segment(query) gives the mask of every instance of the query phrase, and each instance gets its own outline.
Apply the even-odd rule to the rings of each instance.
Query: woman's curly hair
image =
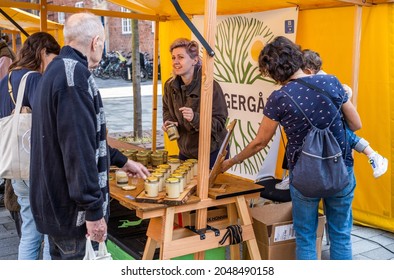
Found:
[[[295,72],[299,69],[303,67],[304,63],[304,59],[303,54],[300,47],[287,38],[282,36],[277,36],[273,41],[266,45],[260,53],[259,58],[259,68],[262,75],[271,77],[275,81],[280,84],[286,83]]]

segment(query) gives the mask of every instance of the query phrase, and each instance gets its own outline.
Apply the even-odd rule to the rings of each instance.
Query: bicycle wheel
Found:
[[[147,81],[148,77],[148,73],[145,69],[141,68],[140,74],[141,78],[141,82],[143,82]]]

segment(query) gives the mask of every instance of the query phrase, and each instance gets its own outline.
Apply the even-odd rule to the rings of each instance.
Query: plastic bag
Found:
[[[84,260],[112,260],[112,256],[111,255],[107,250],[107,248],[105,242],[100,242],[98,251],[94,251],[91,240],[89,236],[87,236],[86,239],[86,244],[85,255],[83,259]]]

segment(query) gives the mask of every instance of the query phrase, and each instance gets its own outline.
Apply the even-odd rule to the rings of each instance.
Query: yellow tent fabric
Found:
[[[324,70],[337,76],[344,83],[351,84],[353,65],[353,46],[356,11],[353,3],[366,4],[362,9],[362,23],[359,86],[356,93],[358,110],[363,121],[363,128],[357,133],[368,140],[374,148],[389,159],[389,168],[386,174],[377,180],[373,178],[371,169],[364,155],[355,153],[355,171],[357,183],[353,208],[355,221],[370,226],[377,227],[394,232],[394,187],[392,181],[392,171],[394,144],[390,133],[394,128],[394,54],[392,50],[394,46],[394,3],[389,0],[374,0],[372,5],[365,1],[301,0],[291,2],[286,0],[269,0],[265,1],[257,0],[235,0],[231,1],[218,1],[217,14],[232,14],[252,12],[291,7],[296,3],[300,9],[296,41],[304,48],[310,48],[320,52],[324,62]],[[160,56],[162,68],[162,78],[163,82],[170,77],[171,69],[171,60],[168,48],[171,42],[178,37],[191,37],[191,32],[179,18],[170,0],[112,0],[125,7],[131,9],[138,7],[141,11],[145,9],[148,14],[159,15],[161,20],[168,20],[160,24]],[[205,0],[178,0],[181,6],[188,15],[203,14]],[[176,147],[172,148],[172,142],[170,154],[177,153]]]
[[[389,171],[379,179],[373,179],[372,170],[365,155],[355,153],[355,171],[357,183],[353,207],[354,219],[358,223],[394,232],[394,200],[393,202],[394,188],[391,181],[392,173],[391,169],[393,148],[391,137],[394,94],[393,90],[394,82],[394,53],[389,51],[394,48],[394,4],[386,4],[362,8],[362,27],[360,68],[358,98],[358,109],[364,126],[357,134],[370,142],[372,147],[389,159]],[[356,8],[353,6],[329,9],[315,9],[300,11],[296,42],[304,48],[308,48],[318,51],[323,59],[323,67],[326,72],[336,75],[342,82],[351,85],[352,79],[352,73],[353,37]],[[162,72],[163,83],[170,76],[171,68],[171,62],[168,47],[173,40],[178,37],[191,37],[191,32],[181,20],[175,20],[160,24],[160,37]],[[167,140],[166,145],[171,154],[177,153],[177,146]],[[278,176],[280,170],[282,166],[278,166]]]
[[[357,134],[369,141],[372,147],[389,159],[389,168],[386,174],[375,180],[372,175],[372,170],[365,155],[354,153],[355,161],[355,172],[357,184],[353,206],[354,220],[359,223],[384,229],[394,232],[393,213],[394,202],[393,198],[394,190],[391,178],[392,173],[391,169],[393,148],[391,137],[393,108],[393,81],[394,53],[392,52],[394,40],[394,5],[390,4],[363,7],[359,85],[357,108],[363,122],[363,127]],[[352,63],[352,51],[355,7],[301,11],[299,17],[299,23],[297,35],[297,43],[303,47],[318,51],[323,59],[323,68],[326,72],[336,75],[344,83],[351,85]]]
[[[32,34],[36,32],[40,31],[40,17],[27,12],[16,8],[12,8],[2,7],[0,6],[1,9],[24,29],[27,33]],[[54,36],[57,41],[62,45],[63,43],[63,25],[52,21],[47,20],[47,28],[48,28],[47,32]],[[0,14],[0,27],[6,30],[9,30],[15,32],[19,32],[19,29],[12,24],[4,15]],[[23,41],[25,37],[21,32]]]

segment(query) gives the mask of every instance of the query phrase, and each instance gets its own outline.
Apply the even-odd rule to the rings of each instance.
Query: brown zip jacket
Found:
[[[197,159],[198,155],[200,115],[200,107],[201,85],[202,73],[201,66],[196,65],[194,71],[194,77],[192,82],[188,86],[184,85],[180,76],[176,76],[167,80],[164,87],[163,104],[163,122],[168,121],[178,122],[178,129],[180,136],[177,142],[181,154],[189,158],[193,158]],[[223,92],[219,84],[214,80],[213,89],[212,116],[211,125],[211,144],[210,151],[212,152],[219,149],[227,133],[226,122],[228,115],[228,111]],[[186,121],[179,110],[182,107],[189,107],[193,109],[194,117],[191,122]]]

